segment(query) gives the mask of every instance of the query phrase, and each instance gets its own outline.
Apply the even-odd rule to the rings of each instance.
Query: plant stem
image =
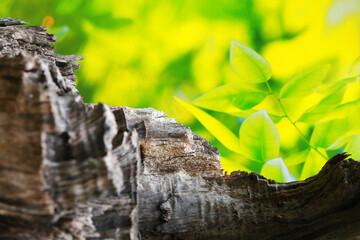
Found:
[[[269,94],[273,96],[277,101],[279,104],[281,108],[284,113],[285,117],[287,118],[297,131],[298,132],[300,136],[309,147],[313,149],[321,156],[326,160],[328,160],[328,158],[321,153],[317,148],[311,145],[308,139],[307,139],[296,125],[295,121],[292,120],[289,116],[285,108],[281,102],[280,98],[272,91],[271,87],[268,82],[265,82],[269,91]]]

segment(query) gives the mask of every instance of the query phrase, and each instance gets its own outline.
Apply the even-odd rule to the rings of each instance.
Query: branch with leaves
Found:
[[[196,117],[220,143],[240,157],[243,161],[241,166],[251,171],[256,171],[256,166],[261,165],[261,174],[268,178],[281,182],[286,182],[299,179],[303,180],[318,173],[325,163],[327,159],[336,153],[346,151],[352,154],[356,160],[360,158],[360,152],[357,147],[360,142],[360,128],[358,122],[360,115],[360,79],[358,75],[351,76],[341,80],[332,82],[325,82],[331,65],[324,65],[309,70],[294,77],[281,86],[278,94],[269,83],[272,73],[269,63],[257,53],[251,49],[233,40],[231,44],[230,62],[239,79],[239,84],[231,84],[218,87],[206,93],[193,101],[192,104],[175,97],[176,100]],[[301,150],[291,154],[281,151],[281,141],[276,124],[286,120],[297,132],[304,146]],[[233,133],[226,125],[198,107],[235,116],[243,119],[238,136]],[[347,97],[346,92],[356,90],[352,97]],[[299,125],[309,130],[310,134],[302,132]],[[357,64],[355,60],[352,69]]]

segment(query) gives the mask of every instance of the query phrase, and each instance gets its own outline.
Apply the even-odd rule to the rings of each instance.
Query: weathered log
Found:
[[[17,55],[22,52],[26,52],[27,54],[39,56],[48,67],[58,91],[71,92],[69,91],[77,92],[75,85],[75,81],[76,77],[73,70],[80,68],[79,62],[75,62],[84,58],[82,56],[74,55],[66,55],[66,56],[55,53],[53,45],[56,41],[56,36],[48,33],[44,26],[32,26],[20,27],[15,25],[23,25],[28,23],[17,19],[7,18],[2,18],[0,21],[0,57],[5,56],[9,56],[9,57]],[[57,73],[60,71],[61,74]]]
[[[136,109],[125,107],[109,107],[104,104],[84,104],[76,92],[74,69],[78,67],[79,56],[61,56],[52,51],[56,36],[49,34],[43,27],[15,26],[26,22],[7,18],[0,21],[0,239],[139,239],[288,239],[355,239],[360,237],[360,163],[348,158],[347,154],[340,154],[328,161],[319,174],[304,181],[281,184],[256,174],[239,171],[223,176],[218,150],[196,134],[159,111],[152,109]]]

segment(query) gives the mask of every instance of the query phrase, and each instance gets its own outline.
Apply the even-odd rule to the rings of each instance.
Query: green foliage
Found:
[[[316,122],[322,119],[323,116],[328,112],[339,106],[343,98],[347,85],[350,81],[348,79],[344,79],[347,81],[341,81],[334,83],[336,84],[331,84],[331,86],[325,89],[325,97],[317,104],[309,109],[300,117],[298,121],[301,122],[310,122],[308,123]],[[350,78],[352,80],[356,78]]]
[[[351,153],[353,158],[356,159],[360,159],[360,134],[356,134],[352,136],[348,143],[346,149],[345,147],[345,151]]]
[[[321,122],[316,125],[311,137],[310,142],[311,145],[315,147],[320,147],[324,149],[327,149],[338,148],[340,142],[343,138],[347,136],[348,132],[351,130],[351,126],[348,118],[347,117],[340,119],[336,119],[324,122]]]
[[[356,69],[359,73],[360,67],[360,55],[352,64],[349,70],[349,74],[353,74],[356,73]]]
[[[328,83],[323,83],[328,73],[330,66],[326,65],[309,70],[292,78],[282,86],[278,97],[268,82],[271,76],[271,70],[267,61],[254,51],[234,40],[231,43],[231,50],[230,59],[232,67],[240,79],[241,84],[226,85],[213,89],[198,98],[192,103],[200,107],[234,116],[239,117],[241,124],[238,138],[223,124],[203,111],[191,104],[178,99],[176,100],[189,110],[226,148],[237,153],[239,165],[253,172],[261,164],[260,173],[266,177],[281,182],[296,180],[295,175],[299,179],[303,180],[318,173],[325,163],[331,150],[340,151],[344,148],[356,158],[360,156],[359,146],[360,142],[360,102],[358,95],[347,101],[344,97],[346,92],[354,86],[350,84],[359,84],[358,76]],[[278,128],[275,124],[280,124],[287,120],[301,138],[302,150],[286,154],[281,151],[281,145]],[[266,109],[274,109],[274,102],[283,115],[269,115]],[[300,125],[314,131],[308,133],[301,131]],[[305,109],[299,109],[295,103],[305,105]],[[314,96],[318,101],[312,101],[310,96]],[[270,96],[274,101],[266,101]],[[304,103],[310,99],[310,105]],[[287,136],[285,131],[281,136]],[[230,161],[227,157],[226,164]],[[285,160],[279,156],[285,156]]]
[[[326,162],[327,159],[322,156],[319,152],[312,148],[310,148],[306,153],[304,161],[304,165],[301,172],[300,179],[301,180],[303,180],[314,175],[318,173]]]
[[[235,72],[243,82],[252,83],[265,82],[270,79],[271,75],[271,69],[269,63],[264,59],[257,53],[251,49],[241,44],[234,40],[231,41],[231,46],[230,61],[233,68]],[[246,69],[246,71],[243,70]]]
[[[225,126],[219,121],[210,115],[196,107],[176,97],[174,97],[176,101],[177,101],[181,104],[199,120],[209,131],[211,133],[226,147],[232,151],[236,152],[240,152],[240,148],[238,143],[239,139]]]
[[[270,178],[276,181],[281,182],[287,182],[291,181],[291,177],[289,171],[284,162],[282,158],[276,158],[268,161],[264,164],[261,170],[260,174],[268,178]]]
[[[265,162],[271,159],[278,157],[280,148],[280,142],[278,132],[274,124],[270,118],[265,110],[261,110],[254,113],[245,119],[240,129],[240,143],[241,153],[248,158],[252,160],[258,161]]]
[[[321,83],[324,79],[326,75],[329,70],[330,66],[326,65],[327,66],[323,66],[310,70],[295,77],[286,83],[282,88],[280,94],[280,98],[286,98],[303,97],[308,95],[312,93]]]
[[[193,101],[195,105],[216,111],[221,111],[229,113],[238,111],[243,110],[247,110],[259,104],[267,95],[261,91],[253,88],[240,85],[231,84],[219,87],[212,90]]]

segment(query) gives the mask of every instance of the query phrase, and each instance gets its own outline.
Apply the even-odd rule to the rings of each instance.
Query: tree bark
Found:
[[[15,26],[27,23],[16,19],[7,18],[0,21],[0,239],[217,239],[360,239],[360,163],[348,158],[346,154],[339,154],[328,161],[319,174],[304,181],[281,184],[263,177],[258,174],[239,171],[224,176],[217,149],[189,129],[159,111],[150,108],[136,109],[125,107],[109,107],[104,104],[85,104],[77,94],[74,71],[79,65],[76,61],[83,58],[76,56],[64,56],[54,53],[52,45],[57,39],[42,26]]]

